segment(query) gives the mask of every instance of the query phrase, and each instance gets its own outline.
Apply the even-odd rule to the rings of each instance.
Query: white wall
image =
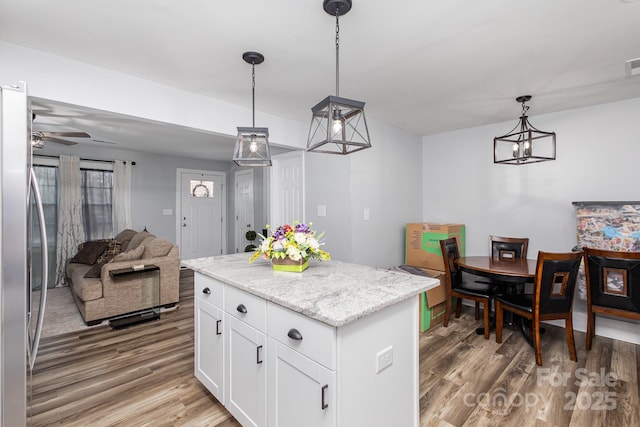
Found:
[[[425,137],[423,139],[423,221],[466,223],[466,255],[485,255],[489,253],[487,237],[491,234],[530,238],[528,258],[535,258],[539,250],[555,252],[570,251],[577,243],[575,211],[571,201],[640,201],[640,119],[640,98],[539,116],[530,115],[530,121],[538,129],[557,132],[557,161],[519,166],[493,164],[493,138],[511,130],[517,121],[516,113],[513,121]],[[598,318],[597,333],[640,343],[638,324]],[[586,326],[584,301],[576,300],[574,328],[584,331]]]
[[[177,243],[176,234],[176,168],[217,171],[227,173],[230,167],[231,162],[224,162],[169,156],[118,149],[104,148],[79,144],[71,147],[48,144],[46,148],[38,153],[52,155],[69,154],[76,155],[83,159],[108,160],[122,160],[136,162],[132,169],[132,228],[142,231],[145,227],[155,235]],[[163,209],[172,209],[172,215],[163,215]],[[233,198],[233,194],[227,194],[227,199]]]
[[[422,187],[421,172],[421,145],[420,138],[370,118],[368,122],[373,147],[347,156],[315,153],[306,153],[306,220],[314,223],[314,229],[326,232],[326,250],[330,252],[333,259],[386,268],[402,264],[404,260],[404,225],[409,222],[420,222],[422,217],[421,196]],[[317,205],[326,205],[327,217],[317,217]],[[363,216],[365,207],[369,209],[371,220],[365,221]]]
[[[47,53],[0,41],[0,84],[7,85],[25,81],[28,85],[28,94],[32,96],[163,122],[235,136],[237,124],[246,122],[247,117],[251,117],[251,110],[243,107],[114,71],[71,60]],[[295,147],[304,147],[309,125],[258,111],[256,115],[259,122],[269,124],[270,142],[277,144]]]

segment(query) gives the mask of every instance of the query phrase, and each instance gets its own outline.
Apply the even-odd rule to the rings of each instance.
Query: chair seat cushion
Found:
[[[492,285],[480,283],[464,281],[452,288],[452,291],[473,296],[480,297],[493,298],[496,293],[496,287]]]
[[[529,313],[533,313],[533,294],[513,294],[511,295],[500,295],[496,297],[496,300],[508,305],[512,306],[521,310]]]

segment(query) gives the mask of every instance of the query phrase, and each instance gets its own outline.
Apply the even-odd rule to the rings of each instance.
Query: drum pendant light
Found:
[[[518,124],[508,134],[494,138],[494,163],[521,165],[546,161],[555,160],[556,156],[556,136],[555,132],[550,132],[540,131],[531,125],[526,114],[529,108],[524,104],[532,98],[529,94],[524,96],[520,96],[515,100],[522,104],[522,112]]]
[[[255,65],[261,64],[264,60],[264,56],[257,52],[244,52],[243,57],[244,61],[252,65],[252,106],[253,120],[252,127],[237,127],[238,134],[234,151],[233,160],[238,166],[272,166],[268,137],[268,128],[255,128]]]
[[[312,119],[307,142],[307,151],[337,154],[348,154],[371,147],[370,139],[364,111],[364,102],[339,97],[339,17],[347,13],[352,7],[352,0],[323,0],[323,7],[325,12],[336,17],[336,95],[327,97],[312,108]]]

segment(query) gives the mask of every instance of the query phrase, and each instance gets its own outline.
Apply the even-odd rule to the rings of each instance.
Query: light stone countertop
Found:
[[[308,269],[301,273],[274,271],[270,262],[261,258],[249,264],[250,252],[212,257],[183,260],[182,265],[198,272],[329,325],[339,327],[435,287],[440,283],[438,279],[337,261],[322,261],[310,260]]]

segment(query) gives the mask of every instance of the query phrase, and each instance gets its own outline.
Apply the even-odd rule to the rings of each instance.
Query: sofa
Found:
[[[115,238],[88,242],[79,245],[77,254],[66,262],[65,272],[73,298],[86,324],[91,325],[98,324],[104,320],[156,307],[158,303],[157,281],[149,274],[130,274],[113,278],[109,272],[131,268],[135,266],[154,264],[159,267],[159,307],[173,307],[179,302],[179,275],[180,263],[178,246],[166,240],[157,237],[147,231],[139,232],[128,229],[122,231]]]

